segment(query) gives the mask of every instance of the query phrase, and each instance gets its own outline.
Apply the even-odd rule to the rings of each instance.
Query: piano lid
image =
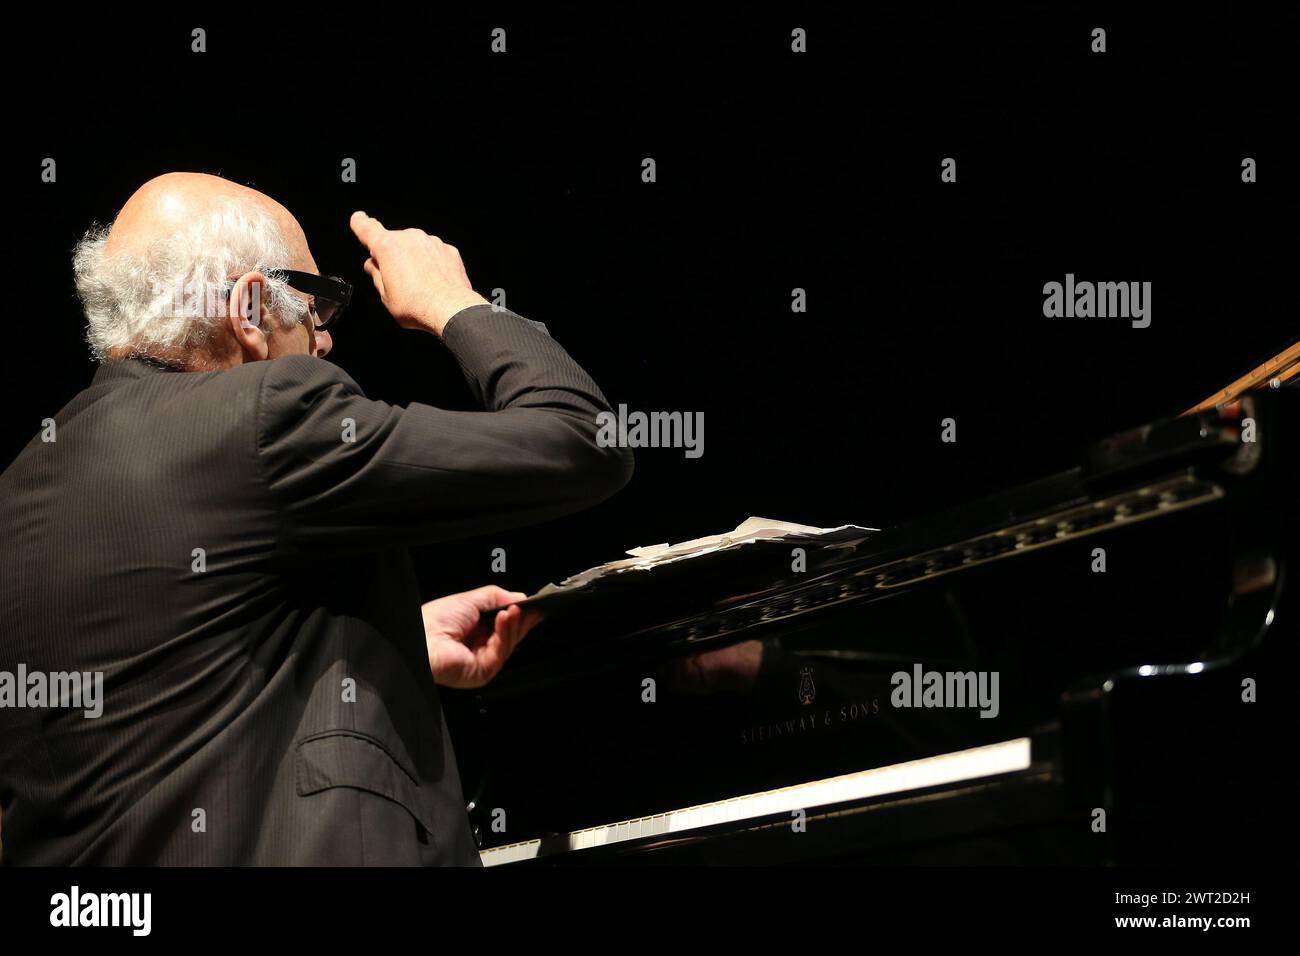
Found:
[[[1078,526],[1077,510],[1108,502],[1117,510],[1137,508],[1126,500],[1123,489],[1197,466],[1224,460],[1240,451],[1241,406],[1229,406],[1189,416],[1162,420],[1106,438],[1087,449],[1076,466],[1043,479],[965,503],[880,531],[851,523],[824,530],[752,518],[730,534],[701,540],[697,551],[667,547],[629,552],[633,557],[593,569],[546,588],[520,603],[544,611],[534,639],[521,646],[517,662],[504,673],[505,681],[544,644],[564,644],[557,632],[628,634],[670,622],[682,616],[721,609],[868,562],[879,565],[977,539],[1003,529],[1021,527],[1049,516],[1074,515],[1071,519]],[[1186,501],[1198,498],[1192,488],[1165,492]]]

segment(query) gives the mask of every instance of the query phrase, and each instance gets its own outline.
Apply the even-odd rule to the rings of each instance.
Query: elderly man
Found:
[[[0,707],[0,793],[7,864],[476,864],[478,860],[435,684],[478,687],[494,675],[533,621],[515,606],[481,624],[480,613],[523,597],[491,586],[420,605],[407,547],[537,522],[593,505],[626,484],[632,468],[627,452],[598,445],[596,416],[609,408],[594,382],[539,325],[493,307],[473,290],[456,249],[418,230],[391,231],[359,211],[350,226],[369,253],[364,267],[397,324],[439,336],[458,361],[483,411],[455,412],[417,404],[402,408],[366,398],[350,377],[328,360],[333,326],[351,294],[346,282],[320,275],[301,228],[286,209],[258,192],[209,175],[169,174],[148,182],[130,198],[108,230],[92,229],[75,250],[75,272],[99,369],[91,384],[50,420],[0,479],[0,521],[8,554],[0,583],[0,671],[10,671],[10,700]],[[102,680],[99,715],[78,696]]]

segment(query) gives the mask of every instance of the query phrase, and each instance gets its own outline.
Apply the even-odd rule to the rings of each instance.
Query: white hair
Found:
[[[253,270],[264,271],[290,266],[288,245],[275,218],[253,204],[226,198],[210,213],[195,218],[176,231],[153,241],[143,253],[126,251],[109,255],[104,251],[110,228],[96,223],[75,246],[73,260],[76,288],[87,319],[86,337],[94,357],[101,363],[122,354],[147,355],[204,348],[224,322],[233,279]],[[291,328],[306,316],[306,300],[293,294],[284,280],[268,274],[262,300],[284,328]]]

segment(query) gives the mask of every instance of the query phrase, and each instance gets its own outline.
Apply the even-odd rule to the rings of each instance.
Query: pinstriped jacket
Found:
[[[0,520],[5,548],[0,585],[0,671],[103,673],[102,715],[61,706],[0,707],[0,803],[8,864],[477,864],[455,761],[427,661],[416,582],[406,547],[542,521],[592,505],[627,483],[633,465],[626,450],[598,447],[596,415],[609,407],[595,383],[540,326],[510,313],[479,305],[455,315],[443,336],[485,411],[460,413],[417,404],[401,408],[370,399],[337,365],[308,356],[287,357],[204,374],[172,371],[135,360],[110,361],[55,418],[54,442],[36,437],[0,477]]]

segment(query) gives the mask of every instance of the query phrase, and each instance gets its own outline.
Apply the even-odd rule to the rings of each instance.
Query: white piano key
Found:
[[[582,849],[666,834],[683,832],[719,824],[761,819],[829,805],[938,786],[1028,769],[1031,762],[1030,738],[1021,738],[1000,743],[806,783],[768,792],[744,795],[720,802],[672,811],[652,817],[613,823],[570,834],[567,843],[570,849]],[[484,866],[499,865],[534,858],[540,854],[540,840],[480,851]]]

